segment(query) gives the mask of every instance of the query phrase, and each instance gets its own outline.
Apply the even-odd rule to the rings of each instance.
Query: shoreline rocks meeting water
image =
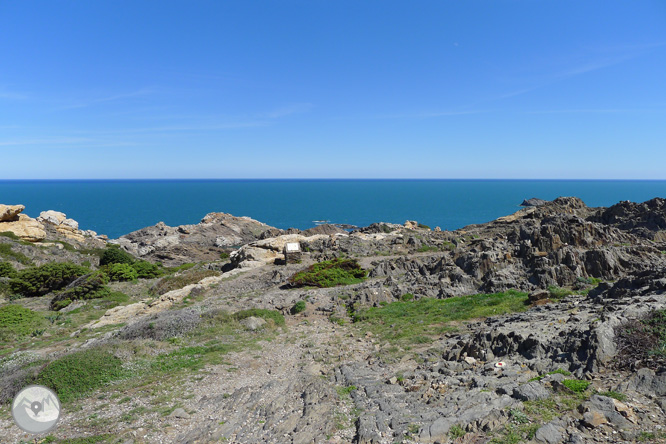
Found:
[[[592,208],[576,197],[562,197],[551,201],[529,198],[516,213],[453,231],[432,229],[409,219],[405,224],[379,223],[351,230],[323,223],[309,230],[281,230],[250,218],[210,212],[197,224],[172,227],[160,223],[111,240],[83,229],[61,212],[45,211],[35,220],[23,214],[23,205],[0,205],[0,316],[15,323],[1,328],[0,383],[0,435],[17,444],[24,437],[12,423],[6,403],[23,384],[45,381],[60,387],[53,369],[74,361],[81,372],[103,358],[119,368],[100,385],[87,387],[67,400],[67,412],[53,435],[54,443],[72,437],[97,437],[107,443],[215,442],[262,443],[519,443],[666,442],[666,199],[656,198],[642,203],[622,202],[607,208]],[[286,261],[287,245],[297,244],[298,256]],[[59,281],[37,278],[58,269]],[[79,362],[76,356],[96,356]]]

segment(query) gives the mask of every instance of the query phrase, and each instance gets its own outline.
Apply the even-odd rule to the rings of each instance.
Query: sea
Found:
[[[291,179],[235,180],[0,180],[0,204],[25,204],[24,213],[35,218],[44,210],[56,210],[79,222],[79,227],[115,238],[161,221],[172,226],[197,223],[209,212],[220,212],[249,217],[282,229],[291,228],[306,229],[325,222],[363,227],[375,222],[402,223],[410,219],[432,227],[438,226],[443,230],[454,230],[470,224],[483,223],[517,211],[524,199],[535,197],[548,200],[563,196],[578,196],[589,206],[609,206],[624,200],[642,202],[657,197],[666,198],[666,181],[638,180],[429,180]]]

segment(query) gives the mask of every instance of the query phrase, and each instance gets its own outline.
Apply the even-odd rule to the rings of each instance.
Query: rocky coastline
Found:
[[[454,231],[431,230],[411,220],[403,224],[379,223],[352,229],[324,224],[305,230],[281,230],[250,218],[210,212],[197,224],[170,227],[162,223],[113,239],[82,229],[64,214],[47,210],[34,219],[23,214],[23,205],[0,205],[0,309],[15,304],[47,320],[25,336],[13,336],[7,331],[0,349],[0,435],[17,444],[26,437],[13,424],[6,402],[22,383],[39,380],[53,362],[75,353],[104,350],[145,381],[145,386],[113,382],[74,400],[51,441],[98,435],[107,443],[217,442],[262,443],[541,443],[666,442],[666,199],[656,198],[642,203],[622,202],[607,208],[592,208],[573,196],[553,200],[527,199],[517,213]],[[522,296],[523,308],[454,321],[434,321],[429,311],[414,321],[432,327],[406,341],[394,339],[402,321],[388,309],[414,310],[421,303],[469,298],[475,295]],[[293,277],[313,265],[343,260],[354,261],[365,273],[363,278],[336,286],[295,286]],[[18,294],[20,276],[53,262],[76,265],[77,274],[57,287],[40,289],[28,297]],[[218,347],[229,346],[199,367],[159,367],[165,356],[194,348]],[[639,354],[647,345],[629,334],[645,326],[664,332],[663,343],[650,343],[650,353]],[[201,320],[224,318],[227,323],[214,337],[205,336]],[[286,244],[298,246],[299,262],[286,261]],[[63,291],[71,300],[55,311],[51,300],[64,300]],[[372,325],[368,314],[386,316]],[[110,404],[113,395],[131,402]],[[172,333],[156,336],[162,325]],[[174,408],[161,411],[160,402]],[[113,262],[109,256],[129,258]],[[273,319],[285,319],[280,328]]]

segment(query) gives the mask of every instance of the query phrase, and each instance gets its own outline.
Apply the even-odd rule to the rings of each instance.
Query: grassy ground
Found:
[[[397,344],[429,343],[433,338],[455,328],[454,323],[470,319],[479,318],[527,310],[527,294],[515,291],[508,291],[503,293],[489,294],[481,294],[440,299],[427,298],[394,302],[378,307],[363,309],[356,313],[353,317],[356,326],[364,332],[371,332],[383,340]]]

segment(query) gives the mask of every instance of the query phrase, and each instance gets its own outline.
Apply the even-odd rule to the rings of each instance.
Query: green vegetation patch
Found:
[[[440,250],[437,246],[423,246],[419,248],[418,247],[417,252],[436,252]]]
[[[5,262],[0,261],[0,277],[6,277],[11,278],[15,277],[17,273],[14,267],[13,267],[11,263]]]
[[[62,402],[68,402],[101,387],[106,384],[125,376],[121,360],[109,352],[101,349],[89,349],[70,354],[57,359],[46,366],[39,374],[36,379],[37,383],[49,387],[55,391]]]
[[[7,259],[12,259],[22,264],[27,265],[32,264],[32,260],[28,257],[22,253],[14,251],[11,245],[4,243],[0,243],[0,257],[3,257]]]
[[[16,277],[12,278],[9,284],[11,291],[15,294],[28,297],[35,296],[39,296],[64,287],[72,282],[77,278],[91,272],[88,268],[66,262],[64,263],[50,263],[37,267],[33,267],[22,270],[17,273]]]
[[[454,321],[485,317],[527,310],[528,294],[511,290],[503,293],[487,294],[480,294],[443,299],[423,298],[412,301],[400,301],[387,304],[383,306],[364,309],[354,314],[353,318],[356,325],[365,331],[370,331],[381,338],[390,342],[423,343],[426,337],[440,335],[455,328],[449,324]]]
[[[101,266],[113,264],[132,264],[135,262],[135,258],[124,250],[118,246],[114,245],[109,245],[102,253],[100,259],[100,264]]]
[[[348,285],[362,282],[367,276],[367,271],[362,268],[356,260],[345,258],[338,258],[336,259],[322,262],[314,264],[307,269],[293,275],[289,280],[290,285],[294,287],[299,287],[308,286],[324,288],[342,285]]]
[[[138,261],[132,264],[132,268],[136,271],[138,278],[142,279],[151,278],[155,278],[161,276],[163,273],[162,269],[157,265],[146,261]]]
[[[297,302],[291,307],[290,312],[293,315],[300,313],[306,310],[306,302],[302,300]]]
[[[557,369],[549,372],[544,375],[541,375],[530,379],[529,381],[539,381],[546,377],[548,375],[557,374],[561,374],[565,376],[569,376],[572,374],[568,371],[563,369]]]
[[[584,392],[588,388],[591,383],[588,381],[573,379],[566,379],[562,381],[563,385],[572,391],[576,393],[580,393]]]
[[[41,331],[47,326],[47,320],[39,313],[15,304],[11,304],[0,307],[0,341],[5,342]]]
[[[567,296],[574,294],[572,290],[565,288],[553,286],[549,286],[548,289],[549,295],[551,299],[557,300],[562,299]]]
[[[96,444],[109,443],[114,442],[115,435],[109,434],[103,434],[101,435],[89,436],[85,437],[69,438],[57,441],[58,444]]]
[[[132,265],[124,263],[115,263],[108,266],[108,272],[109,276],[112,281],[134,281],[138,278],[138,274]]]
[[[627,400],[629,398],[625,394],[610,390],[612,391],[609,391],[599,392],[598,395],[613,398],[619,401],[623,402]]]
[[[104,297],[110,294],[110,290],[104,285],[108,283],[108,278],[106,274],[100,271],[94,272],[83,276],[70,284],[70,288],[68,288],[55,295],[51,302],[50,307],[53,310],[60,310],[76,300],[84,300]]]
[[[279,312],[275,310],[261,309],[256,308],[254,309],[250,309],[237,312],[233,316],[238,322],[249,317],[255,317],[262,318],[267,321],[271,321],[277,326],[285,326],[285,321],[284,316]]]

